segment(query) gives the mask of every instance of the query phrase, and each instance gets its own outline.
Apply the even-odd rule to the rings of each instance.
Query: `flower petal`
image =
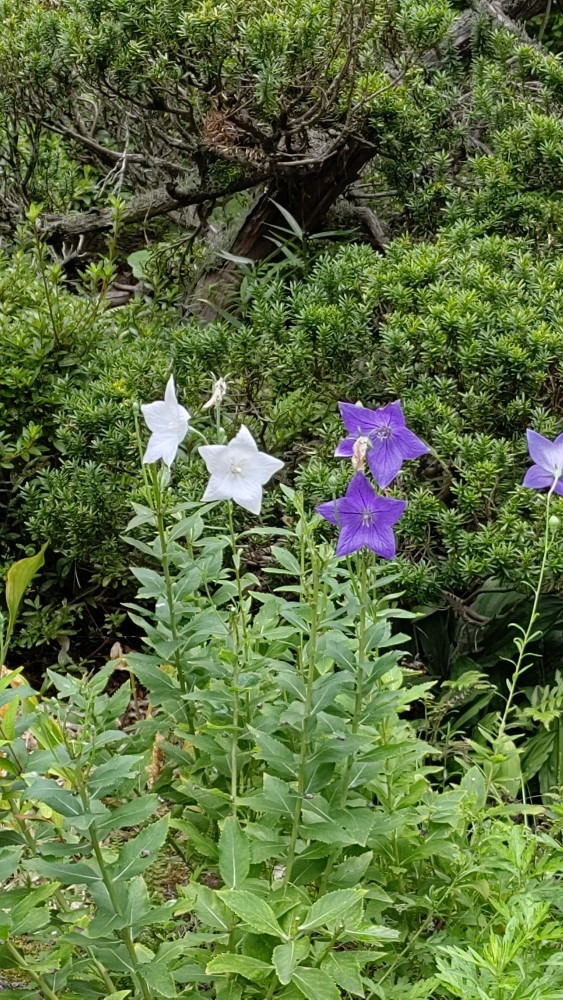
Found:
[[[385,439],[372,439],[372,446],[367,455],[368,465],[377,484],[382,488],[388,486],[396,476],[402,467],[403,457],[400,445],[393,437]]]
[[[174,382],[174,378],[171,374],[167,383],[164,396],[164,401],[167,406],[171,408],[175,407],[178,405]]]
[[[330,523],[337,526],[340,522],[339,505],[342,501],[342,498],[318,504],[315,509],[320,515]]]
[[[335,457],[342,457],[351,458],[353,455],[354,445],[356,438],[352,437],[347,437],[340,442],[334,452]]]
[[[339,402],[339,408],[343,422],[347,430],[352,437],[354,439],[360,436],[368,436],[373,430],[382,426],[379,410],[373,410],[362,406],[344,402]]]
[[[363,528],[359,519],[356,523],[348,522],[342,526],[338,539],[336,550],[337,557],[345,556],[364,548],[367,544],[365,537],[365,528]]]
[[[230,467],[230,463],[228,453],[228,446],[224,445],[206,445],[197,447],[198,452],[203,459],[209,472],[213,475],[220,475],[226,473]]]
[[[558,443],[559,438],[552,442],[540,434],[528,428],[527,433],[528,449],[531,457],[534,463],[544,469],[555,474],[555,471],[563,469],[563,442]]]
[[[401,449],[404,460],[414,459],[429,452],[429,447],[416,435],[409,429],[405,427],[397,433],[395,438]]]
[[[377,496],[373,487],[365,475],[361,472],[357,472],[349,483],[343,503],[343,510],[352,512],[355,511],[362,512],[367,509],[371,509]]]
[[[252,460],[252,472],[257,481],[262,485],[266,484],[276,472],[280,471],[284,467],[284,462],[263,452],[258,452]]]
[[[256,515],[260,514],[262,503],[263,492],[262,487],[255,479],[243,476],[233,476],[232,499],[240,506]]]
[[[527,471],[523,481],[523,485],[529,488],[536,489],[550,489],[554,481],[554,475],[538,465],[532,465]]]
[[[209,480],[205,491],[202,498],[202,502],[207,502],[219,500],[228,500],[232,499],[232,476],[228,474],[212,474]]]

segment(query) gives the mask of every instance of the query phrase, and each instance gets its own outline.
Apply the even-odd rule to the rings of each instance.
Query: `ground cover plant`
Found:
[[[530,431],[531,466],[523,488],[546,490],[544,555],[530,625],[518,636],[504,708],[492,718],[485,741],[468,745],[445,780],[436,748],[421,740],[405,715],[412,702],[430,701],[432,684],[400,664],[402,636],[390,627],[411,618],[384,589],[395,578],[393,528],[406,506],[372,484],[384,482],[428,447],[405,426],[398,404],[375,411],[344,406],[344,452],[353,454],[346,496],[325,501],[311,518],[299,495],[285,486],[285,525],[236,530],[234,506],[259,514],[266,485],[282,462],[260,451],[245,425],[229,441],[219,418],[225,387],[220,381],[210,401],[218,416],[210,435],[199,415],[192,420],[169,379],[164,398],[141,408],[152,436],[143,444],[144,504],[135,504],[130,538],[151,564],[134,570],[141,589],[130,611],[145,631],[146,652],[120,655],[97,674],[80,678],[49,670],[47,683],[57,696],[38,696],[15,671],[4,673],[0,706],[3,823],[0,963],[6,977],[23,976],[4,995],[55,998],[185,996],[202,991],[221,997],[507,997],[558,997],[563,987],[558,896],[560,865],[557,801],[530,806],[518,760],[515,702],[520,674],[528,668],[537,604],[554,532],[554,494],[561,492],[562,446]],[[178,446],[191,435],[209,473],[204,499],[166,506]],[[244,564],[253,537],[296,540],[298,557],[279,544],[273,548],[282,585],[268,590]],[[41,567],[42,556],[13,565],[8,577],[4,657],[25,588]],[[149,873],[167,843],[182,862],[172,899],[159,893]],[[150,707],[127,722],[132,683],[144,686]],[[322,518],[338,528],[337,548],[318,537]],[[150,527],[149,542],[137,537]],[[124,670],[124,683],[111,683]]]

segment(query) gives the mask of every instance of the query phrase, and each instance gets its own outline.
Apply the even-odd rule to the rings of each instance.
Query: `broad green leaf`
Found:
[[[265,962],[242,954],[226,953],[215,956],[207,965],[206,970],[207,974],[217,973],[238,974],[252,981],[262,981],[268,977],[273,971],[272,966]]]
[[[105,1000],[124,1000],[131,995],[131,990],[127,989],[116,992],[110,994],[105,997]]]
[[[250,865],[250,851],[248,839],[241,829],[237,819],[231,816],[225,819],[219,840],[219,870],[225,884],[231,889],[238,889],[244,882],[249,873]]]
[[[174,980],[170,972],[162,962],[144,964],[141,968],[140,972],[151,991],[152,997],[158,997],[173,998],[178,996]]]
[[[345,951],[339,952],[333,951],[326,957],[321,966],[322,970],[330,975],[340,987],[348,993],[361,997],[365,996],[361,975],[360,963],[354,953]]]
[[[340,921],[347,911],[356,905],[361,894],[357,889],[344,889],[331,892],[322,897],[314,903],[306,917],[299,927],[299,931],[308,931],[322,926],[331,925]]]
[[[56,781],[44,778],[37,778],[30,783],[26,794],[29,799],[45,804],[61,815],[70,818],[84,815],[84,808],[80,799],[68,790],[60,787]]]
[[[13,564],[8,571],[6,579],[5,593],[9,616],[9,629],[13,630],[21,602],[25,593],[36,574],[44,564],[44,554],[47,547],[47,543],[33,556],[25,558]]]
[[[286,941],[287,936],[280,926],[271,907],[261,898],[248,891],[240,890],[220,890],[221,897],[232,911],[251,928],[259,933],[272,935]]]
[[[6,847],[0,850],[0,883],[4,882],[14,874],[18,867],[23,849],[22,847]]]
[[[157,859],[158,853],[166,840],[168,832],[168,816],[164,816],[153,824],[148,826],[135,837],[127,842],[120,851],[118,861],[110,868],[112,880],[117,881],[131,878],[135,875],[142,873]]]
[[[170,819],[171,828],[179,830],[187,836],[189,845],[201,856],[209,858],[213,861],[218,860],[218,848],[216,842],[209,837],[203,834],[194,824],[186,819]]]
[[[91,884],[100,881],[101,875],[87,864],[82,862],[74,863],[49,862],[43,859],[34,858],[23,862],[23,867],[47,878],[56,880],[64,885]]]
[[[149,794],[137,797],[114,810],[110,816],[96,820],[96,828],[102,839],[113,829],[123,829],[139,825],[143,823],[150,818],[158,808],[158,796]]]
[[[272,959],[279,981],[284,985],[290,984],[293,974],[299,963],[305,959],[310,949],[309,941],[305,938],[290,941],[284,944],[276,946],[273,951]]]
[[[240,983],[232,978],[224,981],[218,981],[216,987],[216,994],[217,1000],[241,1000],[242,996],[242,987]]]
[[[192,884],[185,900],[179,899],[174,912],[179,915],[188,912],[193,912],[205,927],[209,927],[226,933],[231,931],[233,920],[224,902],[217,892],[212,890],[205,886]]]
[[[360,855],[349,857],[334,868],[330,878],[331,885],[338,884],[340,887],[357,886],[367,870],[373,859],[373,851],[367,851]]]
[[[319,969],[298,967],[293,976],[292,981],[308,1000],[341,1000],[339,991],[333,979],[325,972]]]
[[[135,775],[138,770],[137,766],[143,758],[142,754],[132,755],[114,756],[109,760],[97,766],[88,779],[88,786],[91,793],[96,796],[103,796],[108,795],[118,787],[124,779]]]

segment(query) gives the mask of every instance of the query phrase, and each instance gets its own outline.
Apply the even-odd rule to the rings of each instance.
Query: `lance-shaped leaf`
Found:
[[[242,830],[236,818],[231,816],[225,819],[219,840],[219,869],[224,882],[231,889],[237,889],[241,887],[249,872],[250,864],[250,851],[248,839]]]

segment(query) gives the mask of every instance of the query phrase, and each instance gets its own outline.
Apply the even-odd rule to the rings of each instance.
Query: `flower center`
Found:
[[[232,475],[239,475],[242,473],[242,469],[240,465],[236,463],[238,462],[233,461],[230,467],[230,471]]]
[[[372,435],[375,439],[380,440],[388,440],[392,435],[392,429],[388,426],[383,426],[375,430]]]
[[[363,527],[370,527],[373,522],[373,511],[367,509],[362,512],[361,519],[361,523]]]

